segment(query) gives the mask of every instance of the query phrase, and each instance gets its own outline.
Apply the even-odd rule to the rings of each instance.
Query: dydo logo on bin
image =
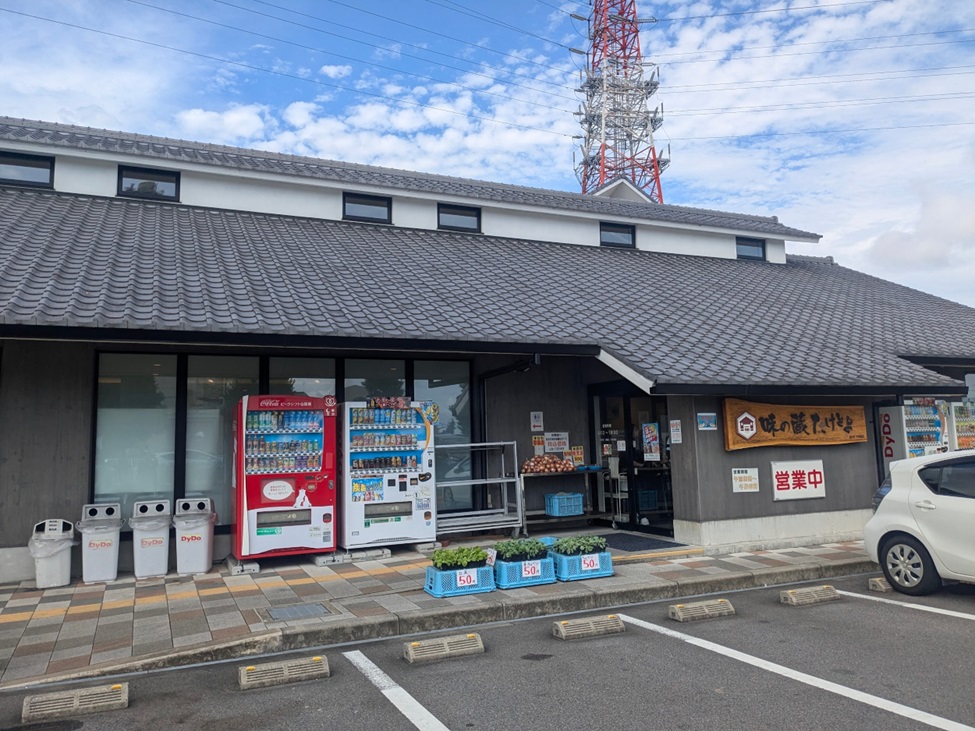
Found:
[[[152,537],[150,538],[142,538],[140,541],[140,546],[143,548],[148,548],[162,546],[164,545],[165,541],[162,537]]]
[[[89,549],[93,550],[110,549],[114,547],[114,541],[103,539],[99,540],[89,539],[87,546]]]
[[[199,542],[203,540],[202,535],[198,534],[191,535],[181,535],[180,540],[182,543]]]

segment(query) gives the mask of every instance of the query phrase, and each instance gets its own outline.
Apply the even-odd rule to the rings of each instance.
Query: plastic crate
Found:
[[[439,598],[470,594],[484,593],[496,590],[493,567],[485,566],[469,570],[474,572],[475,585],[459,586],[457,580],[458,571],[454,570],[444,571],[429,565],[426,569],[424,590],[429,594]]]
[[[494,574],[497,587],[502,589],[517,588],[544,584],[555,583],[556,579],[553,558],[548,558],[524,562],[511,562],[496,560],[494,567]],[[524,576],[523,565],[527,563],[538,563],[540,571],[536,576]]]
[[[578,493],[545,494],[545,514],[558,517],[565,516],[584,515],[583,500],[583,495]]]
[[[550,550],[549,555],[554,561],[556,578],[561,581],[570,581],[610,576],[614,574],[611,555],[608,551],[598,553],[567,556]],[[598,566],[583,568],[583,559],[594,555],[598,560]]]

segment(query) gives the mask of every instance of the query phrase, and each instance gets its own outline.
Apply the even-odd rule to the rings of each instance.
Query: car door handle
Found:
[[[928,500],[924,500],[915,502],[914,506],[923,510],[932,510],[936,509],[936,505],[932,502]]]

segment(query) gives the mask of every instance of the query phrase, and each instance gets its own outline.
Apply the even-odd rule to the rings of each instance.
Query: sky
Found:
[[[586,17],[591,9],[587,0],[73,0],[0,0],[0,115],[179,138],[578,192],[580,82],[588,47]],[[690,3],[636,0],[647,75],[656,67],[661,84],[651,103],[662,106],[665,124],[655,133],[655,147],[672,161],[660,180],[665,203],[776,217],[785,225],[823,235],[819,244],[788,243],[789,253],[832,257],[841,265],[975,307],[975,2],[956,0],[707,0]]]

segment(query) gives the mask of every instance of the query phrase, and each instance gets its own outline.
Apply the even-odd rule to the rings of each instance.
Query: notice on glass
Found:
[[[645,461],[661,461],[659,430],[657,423],[647,423],[641,425],[643,440],[643,456]]]
[[[682,444],[682,427],[681,420],[670,420],[670,438],[671,444]]]
[[[531,431],[534,432],[544,432],[543,421],[543,412],[539,411],[530,411]]]
[[[732,468],[732,478],[733,492],[738,493],[755,493],[759,492],[759,481],[758,468]]]

